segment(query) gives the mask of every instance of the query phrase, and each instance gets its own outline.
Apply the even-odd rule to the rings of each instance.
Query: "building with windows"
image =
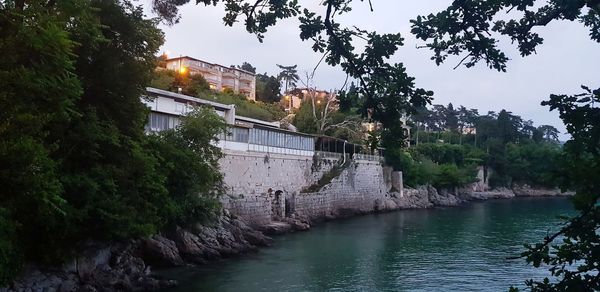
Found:
[[[173,71],[187,70],[192,74],[201,74],[209,84],[212,90],[221,91],[227,89],[231,89],[233,92],[245,95],[248,100],[255,100],[256,92],[256,78],[254,73],[249,72],[239,69],[211,63],[187,56],[183,56],[181,57],[166,59],[166,68]]]
[[[323,102],[327,102],[328,99],[335,99],[336,97],[335,93],[328,92],[328,91],[306,88],[295,88],[288,93],[285,97],[285,109],[298,109],[304,101],[310,100],[311,96],[315,98],[317,103]]]
[[[229,126],[229,135],[220,135],[219,147],[229,150],[241,151],[262,152],[303,156],[313,156],[315,152],[315,136],[281,129],[279,122],[269,122],[235,115],[235,105],[227,105],[153,88],[146,88],[147,95],[142,97],[142,101],[151,110],[146,127],[146,132],[157,132],[177,127],[180,123],[180,117],[185,115],[196,106],[209,106],[214,108],[216,113],[223,118]]]

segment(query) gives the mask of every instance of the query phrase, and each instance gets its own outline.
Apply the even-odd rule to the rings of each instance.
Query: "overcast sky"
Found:
[[[415,48],[423,44],[410,34],[410,19],[442,10],[450,4],[449,0],[410,1],[413,4],[400,4],[409,1],[373,0],[374,12],[369,11],[367,2],[356,1],[353,12],[337,20],[346,25],[355,25],[363,29],[385,32],[400,32],[405,39],[405,44],[393,58],[393,62],[403,62],[412,76],[416,77],[416,86],[435,91],[434,104],[455,104],[478,109],[481,114],[505,109],[521,116],[525,119],[532,119],[536,125],[549,124],[556,126],[561,132],[566,132],[556,112],[550,112],[539,104],[552,93],[580,93],[580,85],[585,84],[595,88],[600,87],[600,45],[590,40],[587,29],[579,23],[557,22],[537,30],[545,40],[544,44],[538,47],[537,54],[522,59],[508,39],[500,44],[511,60],[506,73],[488,69],[484,64],[468,69],[464,67],[452,70],[460,58],[450,59],[443,65],[437,67],[431,59],[431,51]],[[223,8],[189,4],[181,9],[181,22],[173,26],[162,26],[166,39],[163,51],[169,51],[172,56],[186,55],[224,65],[238,65],[245,61],[251,63],[261,73],[278,74],[276,64],[288,65],[297,64],[301,76],[314,68],[321,56],[311,50],[311,42],[300,42],[298,24],[295,20],[284,20],[267,33],[263,43],[259,43],[255,36],[247,33],[241,24],[231,27],[225,27],[222,20]],[[321,89],[336,89],[342,87],[345,77],[341,69],[322,65],[317,69],[314,84]],[[320,1],[300,1],[304,5]],[[325,9],[315,4],[310,4],[315,9]]]

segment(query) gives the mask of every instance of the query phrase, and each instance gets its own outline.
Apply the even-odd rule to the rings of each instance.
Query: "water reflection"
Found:
[[[172,271],[170,276],[178,277],[182,285],[172,291],[396,291],[400,290],[423,291],[472,290],[505,291],[510,285],[520,285],[526,278],[546,276],[546,271],[531,268],[519,260],[507,260],[507,257],[519,254],[522,250],[522,243],[540,240],[550,229],[555,230],[559,221],[557,215],[573,212],[566,199],[520,199],[479,203],[463,207],[432,210],[407,210],[398,212],[360,217],[324,224],[307,233],[292,234],[276,238],[276,245],[251,256],[196,268]]]

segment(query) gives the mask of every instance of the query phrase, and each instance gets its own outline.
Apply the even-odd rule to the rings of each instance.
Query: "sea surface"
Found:
[[[257,253],[198,267],[176,269],[165,272],[165,276],[177,279],[181,284],[170,291],[507,291],[510,286],[523,287],[526,279],[542,279],[550,274],[544,269],[537,269],[527,265],[524,260],[507,258],[519,255],[524,249],[522,244],[538,242],[550,232],[557,230],[562,221],[558,215],[574,215],[570,202],[564,198],[524,198],[473,203],[461,207],[425,210],[405,210],[382,214],[367,215],[320,224],[308,232],[290,234],[276,237],[272,247],[262,249]]]

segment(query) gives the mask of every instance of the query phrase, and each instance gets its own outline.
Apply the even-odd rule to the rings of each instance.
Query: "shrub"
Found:
[[[184,117],[181,124],[177,129],[165,131],[148,137],[147,147],[151,149],[160,162],[157,171],[166,178],[165,184],[169,194],[164,203],[161,213],[163,220],[169,225],[185,225],[211,219],[220,208],[217,198],[222,192],[222,175],[219,170],[218,160],[222,157],[221,149],[210,143],[216,142],[215,138],[219,134],[225,132],[226,126],[225,122],[209,108],[199,108]]]
[[[475,167],[471,166],[467,166],[459,168],[456,164],[441,164],[435,176],[435,178],[432,184],[437,188],[450,188],[461,187],[476,181],[475,175],[476,175]]]

